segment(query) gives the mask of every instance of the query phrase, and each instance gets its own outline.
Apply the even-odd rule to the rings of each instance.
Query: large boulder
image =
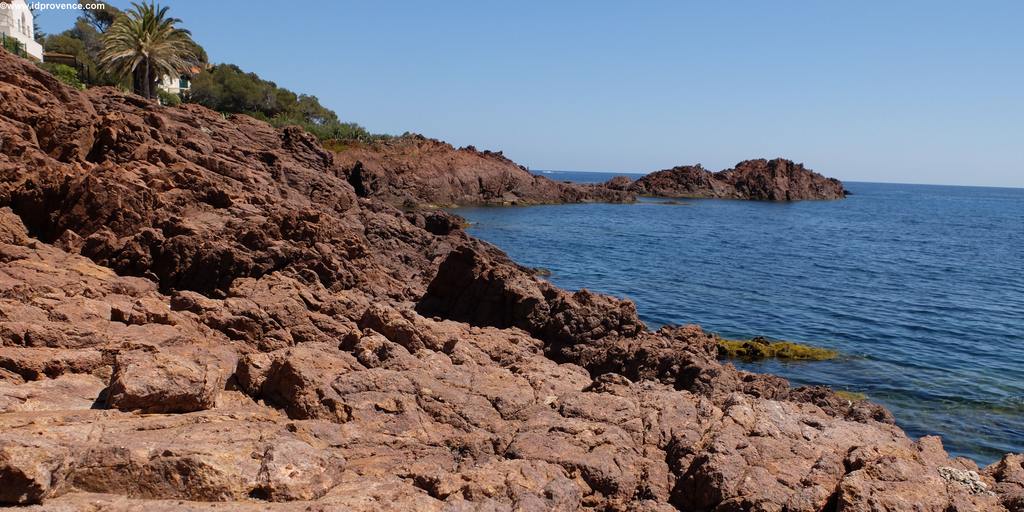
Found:
[[[328,350],[323,347],[304,346],[284,349],[268,353],[249,354],[239,361],[236,376],[237,382],[242,389],[255,399],[262,400],[269,405],[283,409],[291,418],[300,419],[315,418],[341,422],[349,420],[349,413],[329,384],[337,376],[362,368],[359,362],[350,355]]]
[[[450,253],[440,266],[418,306],[419,312],[467,322],[476,325],[486,325],[504,328],[517,327],[553,344],[575,344],[613,336],[634,337],[645,329],[632,302],[592,293],[585,290],[569,293],[533,276],[523,268],[508,261],[506,257],[487,246],[461,246]]]
[[[149,413],[182,413],[209,409],[215,405],[217,394],[223,386],[224,378],[213,365],[159,351],[134,351],[118,355],[116,361],[108,391],[107,403],[110,407],[122,410]]]

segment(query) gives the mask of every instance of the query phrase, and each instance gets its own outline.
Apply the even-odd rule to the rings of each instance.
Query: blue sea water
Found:
[[[521,264],[551,269],[550,281],[567,289],[586,288],[634,300],[647,325],[696,323],[727,338],[746,338],[758,335],[833,348],[844,354],[834,361],[796,363],[775,361],[738,364],[748,369],[782,375],[796,384],[820,384],[862,393],[890,408],[899,423],[910,435],[942,434],[948,452],[988,464],[1006,452],[1024,452],[1024,189],[847,183],[853,195],[842,201],[779,203],[719,200],[644,200],[636,204],[588,204],[498,208],[461,208],[456,211],[472,223],[469,232],[502,248]],[[609,174],[547,172],[552,179],[581,182],[605,181]]]

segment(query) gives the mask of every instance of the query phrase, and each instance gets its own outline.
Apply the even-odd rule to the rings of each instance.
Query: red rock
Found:
[[[60,447],[46,441],[14,438],[5,435],[0,438],[0,498],[0,504],[21,505],[39,503],[57,491],[63,483],[68,463],[66,451]]]
[[[1000,497],[1003,506],[1011,512],[1017,512],[1024,511],[1024,454],[1007,454],[1000,460],[985,469],[984,474],[994,482],[993,489]]]
[[[549,283],[533,276],[528,270],[512,263],[503,255],[485,246],[470,247],[466,246],[453,251],[441,264],[418,307],[425,314],[442,316],[480,325],[488,325],[502,328],[517,327],[551,343],[570,344],[612,336],[634,336],[645,328],[637,315],[634,303],[591,293],[585,290],[571,294],[556,288]]]
[[[608,202],[632,201],[635,197],[629,192],[598,186],[563,183],[530,173],[527,169],[511,161],[499,152],[479,151],[471,147],[456,149],[447,143],[417,135],[406,135],[397,138],[373,143],[348,143],[335,155],[339,174],[346,177],[359,197],[376,197],[397,205],[445,206],[466,205],[520,205],[545,203]]]
[[[117,355],[108,392],[107,403],[110,407],[128,411],[139,411],[145,413],[183,413],[213,408],[218,393],[223,386],[223,377],[216,368],[197,360],[188,359],[157,351],[139,351]]]
[[[781,159],[766,160],[759,159],[740,162],[733,168],[713,173],[702,168],[699,164],[694,166],[681,166],[649,174],[627,185],[619,176],[614,183],[605,183],[608,187],[635,192],[639,195],[676,198],[707,198],[746,199],[776,201],[788,201],[818,199],[842,199],[847,194],[841,182],[833,178],[827,178],[789,160]]]
[[[10,207],[0,208],[0,243],[7,244],[11,244],[16,246],[23,245],[28,242],[27,232],[20,218],[14,214]]]
[[[0,412],[55,410],[87,410],[97,406],[101,401],[102,393],[106,387],[105,381],[91,375],[70,374],[51,379],[46,379],[24,383],[18,382],[11,383],[0,380]]]
[[[252,354],[240,361],[237,376],[239,384],[249,395],[285,410],[291,418],[300,419],[319,418],[342,422],[347,420],[349,413],[328,385],[331,379],[361,367],[351,355],[315,349],[311,347],[295,347],[265,354]]]
[[[459,149],[416,137],[334,153],[297,128],[277,130],[246,116],[225,117],[194,105],[168,109],[112,89],[72,90],[26,62],[0,51],[0,431],[0,501],[51,510],[576,510],[833,510],[920,502],[924,510],[1019,510],[1020,461],[1011,456],[973,478],[971,465],[949,457],[933,439],[909,440],[880,406],[844,401],[825,388],[792,389],[783,378],[742,372],[716,359],[716,339],[694,325],[647,331],[631,302],[583,291],[562,291],[461,230],[462,220],[442,212],[399,209],[388,203],[581,201],[629,195],[535,179],[499,155]],[[782,185],[756,181],[778,164],[747,164],[746,192],[764,194]],[[999,497],[976,492],[982,482]]]
[[[289,439],[281,442],[268,444],[262,456],[262,464],[259,471],[259,481],[256,488],[249,494],[271,501],[314,500],[323,496],[340,482],[345,463],[343,459],[330,452],[325,453],[298,439]]]

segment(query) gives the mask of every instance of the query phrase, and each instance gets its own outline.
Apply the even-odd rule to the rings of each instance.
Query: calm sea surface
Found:
[[[469,232],[504,249],[520,263],[551,269],[550,281],[567,289],[585,288],[633,299],[647,325],[696,323],[725,337],[742,338],[760,335],[838,349],[844,356],[834,361],[797,363],[769,362],[739,365],[748,369],[779,374],[798,384],[820,384],[863,393],[893,410],[899,424],[912,435],[941,434],[950,453],[988,464],[1005,452],[1024,452],[1024,189],[1012,189],[847,183],[854,195],[843,201],[780,203],[715,200],[687,200],[680,204],[652,199],[629,205],[594,204],[499,208],[463,208],[456,211],[473,223]],[[545,175],[557,180],[604,181],[608,174],[550,172]]]

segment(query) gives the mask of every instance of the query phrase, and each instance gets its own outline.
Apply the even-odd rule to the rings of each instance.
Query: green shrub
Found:
[[[119,85],[123,80],[102,71],[98,64],[98,53],[102,47],[101,41],[102,33],[98,31],[84,19],[80,17],[75,23],[74,28],[59,34],[47,35],[41,42],[45,52],[51,52],[72,55],[78,61],[79,79],[88,86],[103,85]]]
[[[27,57],[27,53],[22,43],[18,40],[16,38],[10,37],[4,34],[2,37],[2,45],[5,50],[21,57]]]
[[[79,90],[84,90],[85,86],[79,78],[78,71],[74,68],[65,64],[47,63],[43,63],[39,66],[52,74],[60,81]]]
[[[205,70],[194,77],[186,101],[200,104],[217,111],[228,113],[243,113],[265,121],[276,127],[298,125],[322,140],[350,140],[369,141],[388,137],[383,135],[372,134],[358,124],[341,122],[336,113],[320,104],[315,96],[295,93],[287,89],[279,87],[273,82],[264,80],[254,73],[246,73],[237,66],[229,64],[218,64]]]
[[[171,93],[161,89],[159,89],[157,93],[160,101],[162,105],[173,107],[180,105],[182,101],[181,97],[177,94]]]

